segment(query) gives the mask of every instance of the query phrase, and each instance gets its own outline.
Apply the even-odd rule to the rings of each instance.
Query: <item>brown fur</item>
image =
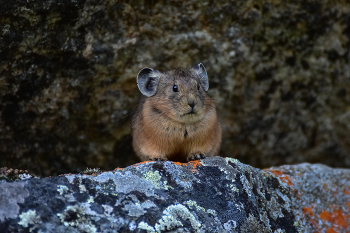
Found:
[[[183,69],[176,69],[163,73],[159,73],[160,77],[156,94],[150,97],[142,96],[132,122],[133,146],[136,153],[141,160],[170,159],[168,160],[183,162],[193,159],[193,155],[204,155],[208,157],[218,155],[221,142],[221,127],[217,117],[216,109],[212,100],[204,90],[197,75],[193,69],[189,70]],[[193,113],[189,114],[191,111],[189,104],[195,104]],[[178,87],[178,92],[172,91],[175,83]],[[197,91],[197,82],[201,87]]]

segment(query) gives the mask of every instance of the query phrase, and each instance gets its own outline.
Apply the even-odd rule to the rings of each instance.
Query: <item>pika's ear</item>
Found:
[[[209,88],[209,85],[207,73],[205,69],[205,68],[202,63],[199,63],[198,65],[194,67],[194,69],[196,72],[203,87],[206,92]]]
[[[156,94],[160,77],[160,72],[156,70],[149,68],[144,68],[138,73],[137,80],[137,84],[139,89],[142,94],[148,97],[152,96]]]

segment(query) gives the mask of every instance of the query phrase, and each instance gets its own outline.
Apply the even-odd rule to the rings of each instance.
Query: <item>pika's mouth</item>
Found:
[[[188,113],[183,114],[183,116],[191,115],[195,115],[196,114],[195,110],[194,112],[192,108]]]

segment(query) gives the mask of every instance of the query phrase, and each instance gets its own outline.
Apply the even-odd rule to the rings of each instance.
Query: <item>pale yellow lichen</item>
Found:
[[[215,216],[216,215],[216,211],[211,209],[207,209],[207,213],[211,214]]]
[[[237,164],[235,163],[239,163],[240,162],[236,159],[228,157],[227,157],[224,159],[228,162],[231,162]]]
[[[188,221],[189,220],[190,221],[193,232],[200,232],[201,223],[197,220],[195,216],[183,205],[179,204],[175,204],[177,205],[172,205],[168,207],[163,211],[163,215],[161,219],[156,223],[154,227],[150,226],[148,223],[144,222],[143,221],[138,224],[138,228],[141,229],[145,230],[148,232],[157,232],[169,231],[183,227],[182,221],[184,220]]]
[[[205,212],[206,210],[202,207],[198,205],[197,205],[196,201],[190,200],[189,201],[185,201],[184,204],[186,204],[191,210],[194,206],[198,211],[200,210]]]
[[[232,184],[228,185],[228,187],[233,191],[238,193],[239,191],[239,189]]]
[[[94,203],[94,197],[93,196],[89,196],[89,199],[88,197],[87,203]]]
[[[169,188],[172,189],[174,188],[168,185],[167,186],[167,181],[161,182],[161,177],[158,171],[152,172],[154,171],[149,171],[143,175],[143,177],[152,183],[155,187],[159,189],[163,189],[168,190]]]
[[[142,221],[142,222],[139,223],[138,226],[139,229],[145,230],[149,233],[153,233],[156,232],[153,227],[146,223]]]
[[[58,189],[57,190],[60,194],[61,195],[62,195],[68,192],[68,187],[63,185],[57,185]]]
[[[40,221],[40,217],[36,215],[36,211],[34,210],[28,210],[28,211],[23,213],[19,215],[20,221],[17,223],[25,228],[27,228],[30,224],[34,224],[33,225],[39,222]]]

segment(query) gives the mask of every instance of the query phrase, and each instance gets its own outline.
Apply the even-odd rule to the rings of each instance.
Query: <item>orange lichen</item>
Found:
[[[330,227],[332,228],[328,228],[326,231],[326,233],[337,233],[337,231],[335,231],[334,227]]]
[[[293,184],[287,175],[281,171],[277,170],[267,170],[272,173],[276,176],[283,182],[290,186],[293,186]]]
[[[344,194],[348,195],[349,193],[345,188],[344,190]]]
[[[340,209],[336,210],[332,213],[325,211],[323,211],[320,215],[320,219],[331,223],[339,226],[345,229],[349,226],[350,215],[344,215]]]
[[[153,161],[144,161],[131,165],[131,167],[137,167],[143,164],[150,163],[151,162],[155,162]]]
[[[196,168],[197,166],[201,166],[201,164],[199,160],[195,160],[197,161],[190,161],[189,164],[191,164],[193,166],[192,171],[197,171]]]
[[[302,214],[309,217],[305,218],[309,221],[309,224],[313,226],[316,230],[315,232],[325,232],[320,230],[325,229],[327,233],[344,232],[350,232],[350,214],[345,213],[340,209],[336,206],[332,205],[330,206],[332,210],[331,212],[323,210],[320,215],[317,212],[314,208],[314,206],[302,208]],[[350,203],[346,203],[348,206],[350,210]]]
[[[191,161],[187,163],[173,162],[173,164],[180,166],[188,167],[186,166],[191,165],[192,167],[192,171],[196,171],[195,172],[197,171],[196,168],[199,164],[200,167],[201,164],[199,160],[195,160],[197,161]]]
[[[66,174],[62,174],[58,176],[72,175],[72,173],[68,173]],[[50,175],[49,177],[51,177]]]
[[[187,166],[187,163],[175,162],[172,163],[179,166]]]
[[[309,215],[308,220],[313,227],[317,230],[318,230],[319,232],[320,228],[317,221],[316,221],[314,217],[314,213],[312,211],[313,205],[310,206],[312,207],[306,207],[302,208],[303,211],[301,212],[305,215]]]
[[[312,218],[313,215],[311,207],[304,207],[303,209],[302,207],[303,213],[303,214],[307,214],[306,213],[310,215]]]
[[[280,176],[285,174],[281,171],[277,170],[268,170],[277,176]]]

